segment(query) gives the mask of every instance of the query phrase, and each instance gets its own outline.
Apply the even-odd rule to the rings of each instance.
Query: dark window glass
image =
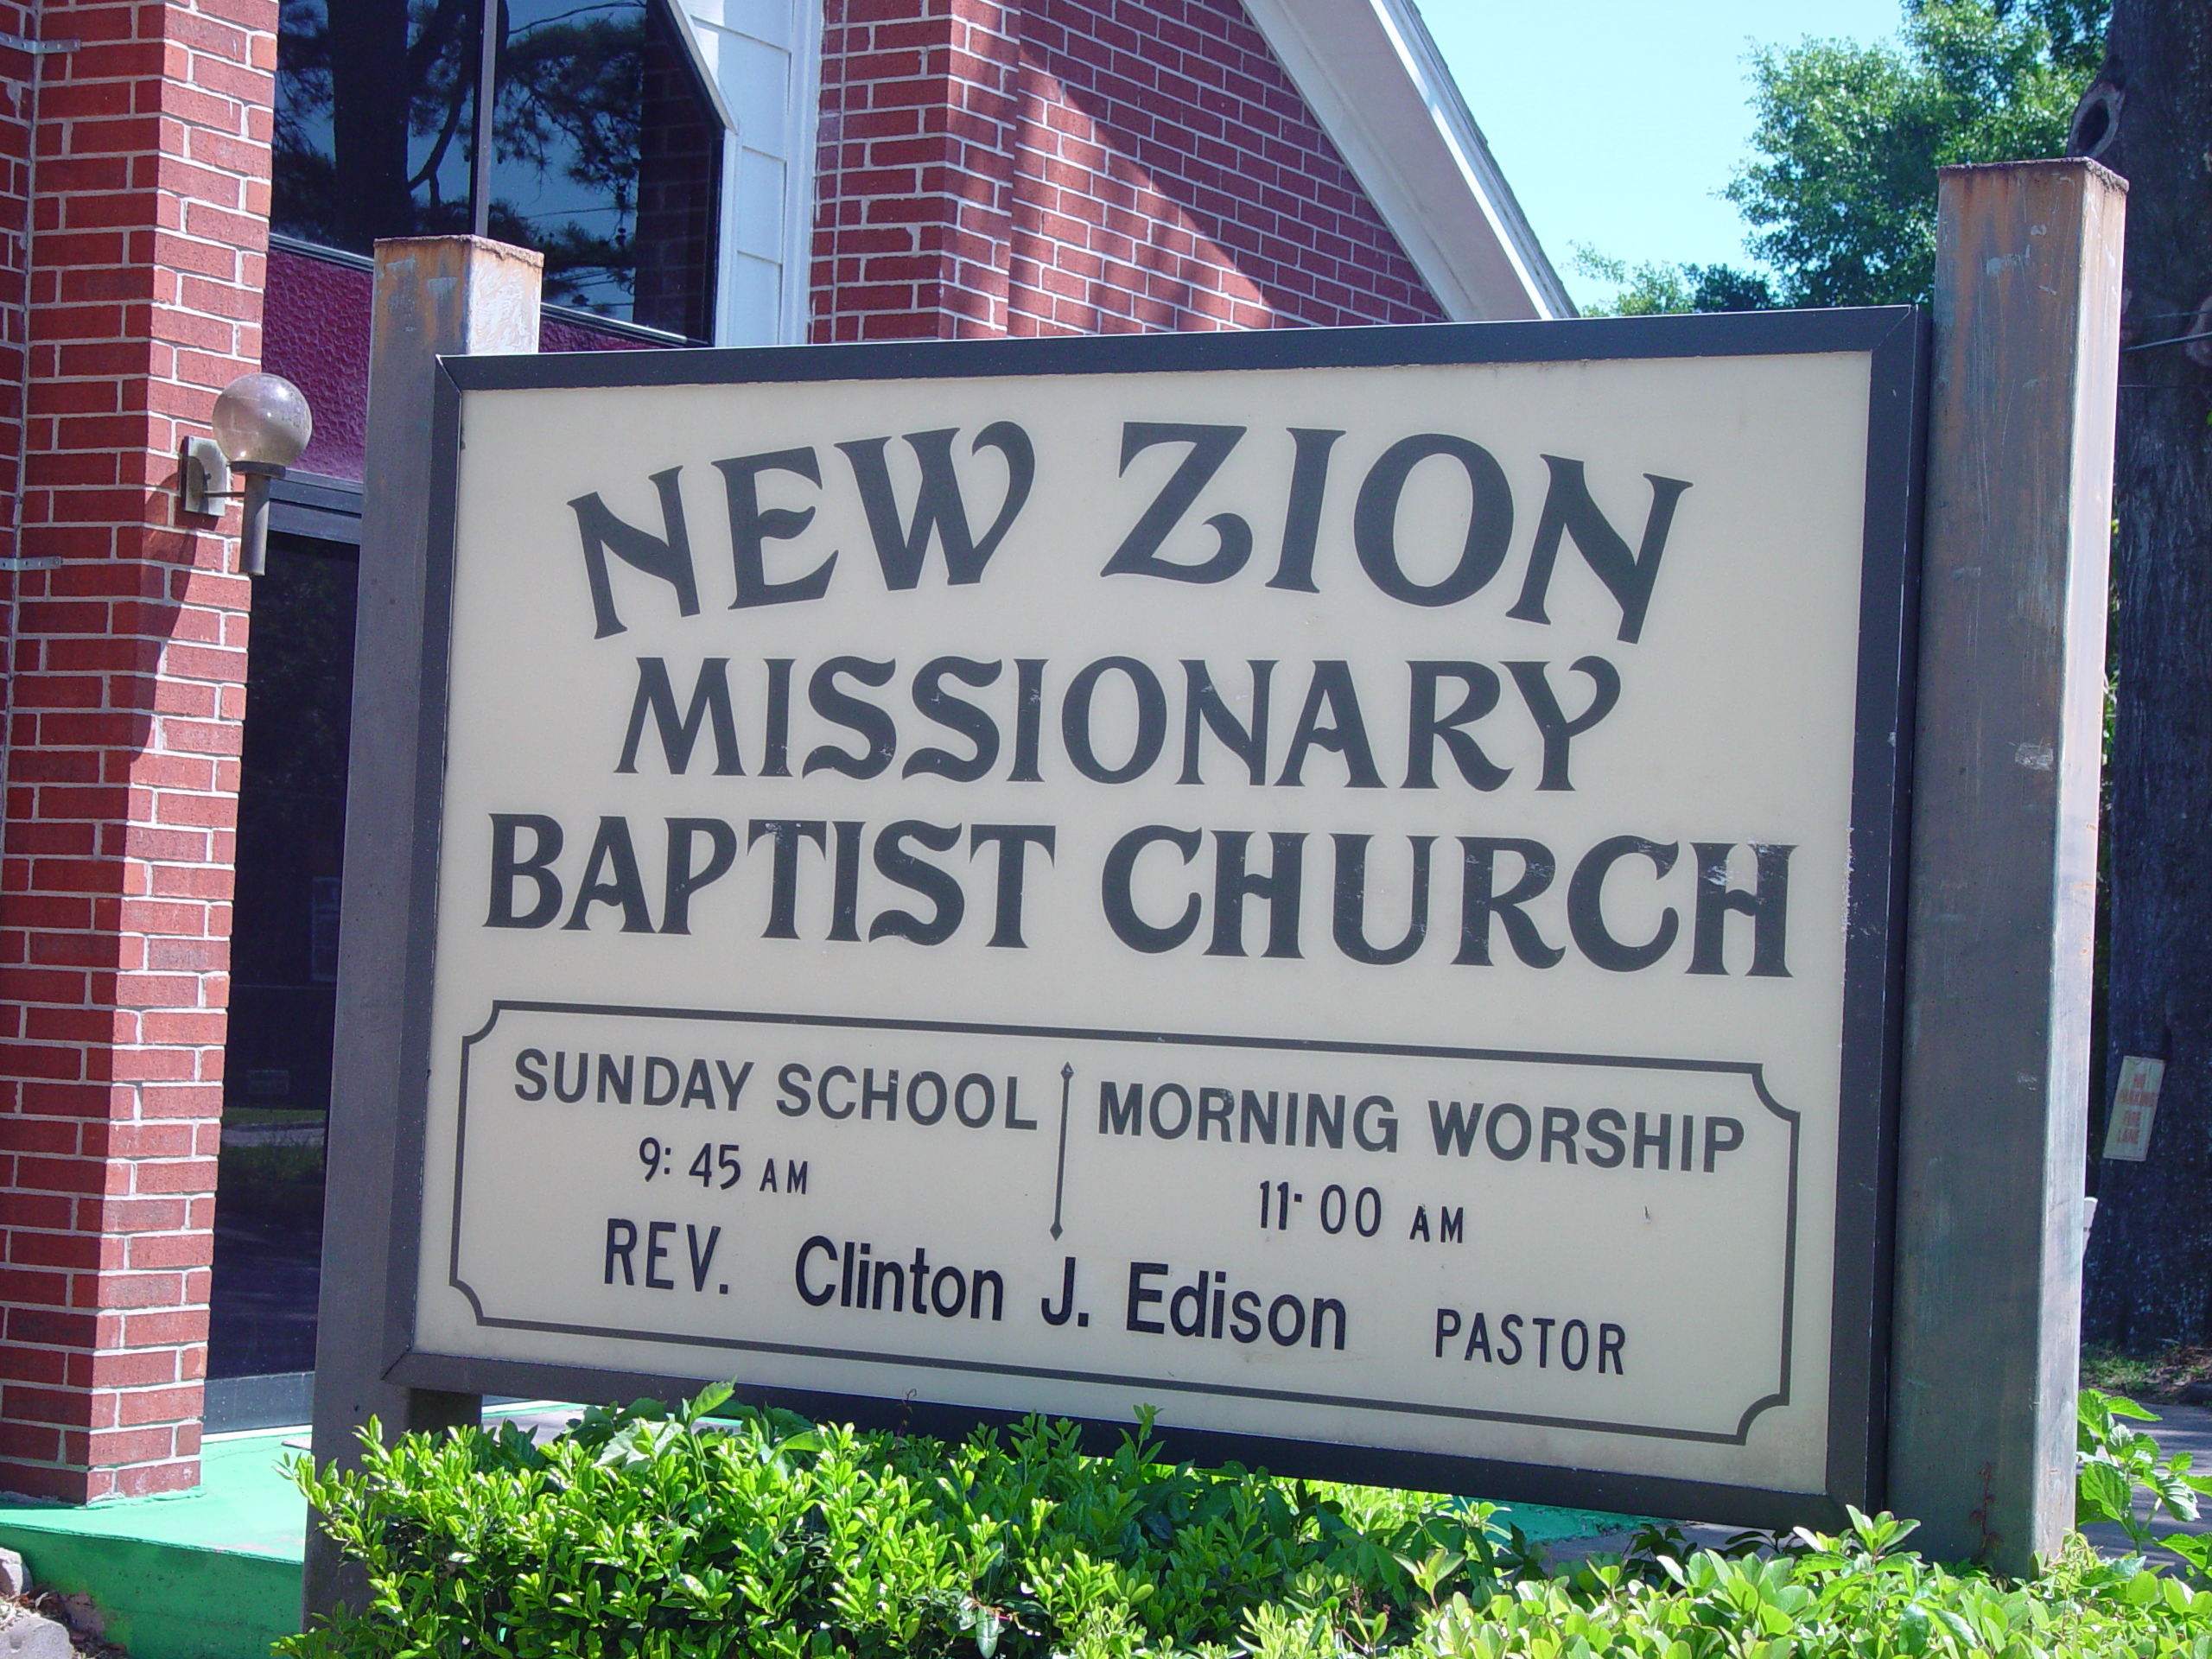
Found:
[[[357,567],[350,547],[272,535],[266,575],[256,581],[251,631],[252,673],[244,728],[232,955],[232,985],[217,1207],[208,1370],[217,1377],[313,1369],[332,1055]]]
[[[379,237],[460,232],[469,229],[470,124],[477,14],[474,0],[283,0],[280,25],[271,229],[308,241],[366,254]]]
[[[723,129],[664,0],[506,0],[495,12],[500,35],[488,233],[546,256],[546,300],[703,340],[710,337]],[[480,0],[283,0],[280,33],[272,229],[314,243],[366,254],[378,237],[463,232],[471,228]]]

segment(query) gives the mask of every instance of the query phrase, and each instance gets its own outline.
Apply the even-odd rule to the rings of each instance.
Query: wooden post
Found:
[[[1893,1326],[1889,1506],[1922,1522],[1921,1548],[2019,1573],[2056,1548],[2073,1518],[2080,1273],[2109,523],[2125,182],[2092,162],[2055,161],[1944,169],[1941,182],[1921,635]]]
[[[318,1464],[358,1465],[357,1429],[374,1414],[390,1433],[478,1421],[479,1397],[406,1389],[387,1382],[387,1308],[395,1263],[411,1260],[412,1249],[391,1248],[396,1172],[420,1166],[397,1139],[404,1012],[397,998],[414,906],[428,900],[410,890],[411,850],[423,830],[414,820],[435,359],[439,354],[535,352],[538,341],[542,255],[470,236],[381,240],[376,251],[340,972],[314,1408],[313,1453]],[[311,1525],[303,1586],[303,1620],[328,1613],[340,1600],[359,1605],[362,1585]]]

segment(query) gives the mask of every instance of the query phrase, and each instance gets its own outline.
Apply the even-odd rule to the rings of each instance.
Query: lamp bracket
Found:
[[[220,514],[222,500],[241,495],[243,492],[232,488],[232,466],[218,444],[209,436],[186,437],[180,448],[177,485],[180,512],[188,515],[210,517]]]

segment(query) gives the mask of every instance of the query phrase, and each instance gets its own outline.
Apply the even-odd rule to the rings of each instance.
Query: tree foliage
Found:
[[[1771,283],[1764,276],[1723,264],[1644,263],[1631,267],[1624,259],[1611,258],[1586,245],[1575,246],[1573,265],[1580,273],[1616,284],[1618,290],[1611,301],[1584,308],[1586,315],[1627,316],[1698,312],[1728,312],[1773,308],[1777,303]]]
[[[1898,44],[1818,41],[1756,50],[1751,62],[1756,156],[1725,192],[1753,228],[1749,248],[1775,275],[1778,298],[1793,307],[1924,302],[1932,292],[1937,167],[2056,156],[2063,154],[2071,116],[2101,54],[2105,7],[2096,0],[1910,0]]]
[[[1821,40],[1755,48],[1750,61],[1754,156],[1723,193],[1751,226],[1746,245],[1764,272],[1719,265],[1634,264],[1578,248],[1576,268],[1620,289],[1595,315],[1630,315],[1926,302],[1932,288],[1937,168],[1950,164],[2031,159],[2063,154],[2073,109],[2101,61],[2109,0],[1906,0],[1903,29],[1895,43]]]

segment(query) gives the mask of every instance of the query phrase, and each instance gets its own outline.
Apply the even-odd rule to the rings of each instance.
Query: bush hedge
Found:
[[[1142,1424],[1110,1458],[1083,1455],[1071,1426],[1033,1419],[1005,1436],[981,1432],[960,1445],[813,1424],[781,1412],[707,1419],[728,1395],[719,1389],[674,1414],[651,1402],[586,1417],[543,1446],[513,1427],[383,1443],[372,1429],[360,1473],[296,1471],[327,1531],[368,1573],[370,1605],[277,1647],[296,1659],[745,1656],[767,1659],[976,1655],[981,1659],[1139,1659],[1169,1653],[1299,1659],[1391,1654],[1414,1659],[1762,1659],[1987,1655],[2212,1659],[2212,1593],[2129,1558],[2105,1562],[2078,1540],[2037,1580],[2017,1584],[1935,1566],[1899,1548],[1911,1523],[1857,1516],[1845,1537],[1743,1538],[1726,1553],[1689,1550],[1677,1533],[1648,1532],[1626,1555],[1553,1577],[1488,1505],[1164,1462]]]

